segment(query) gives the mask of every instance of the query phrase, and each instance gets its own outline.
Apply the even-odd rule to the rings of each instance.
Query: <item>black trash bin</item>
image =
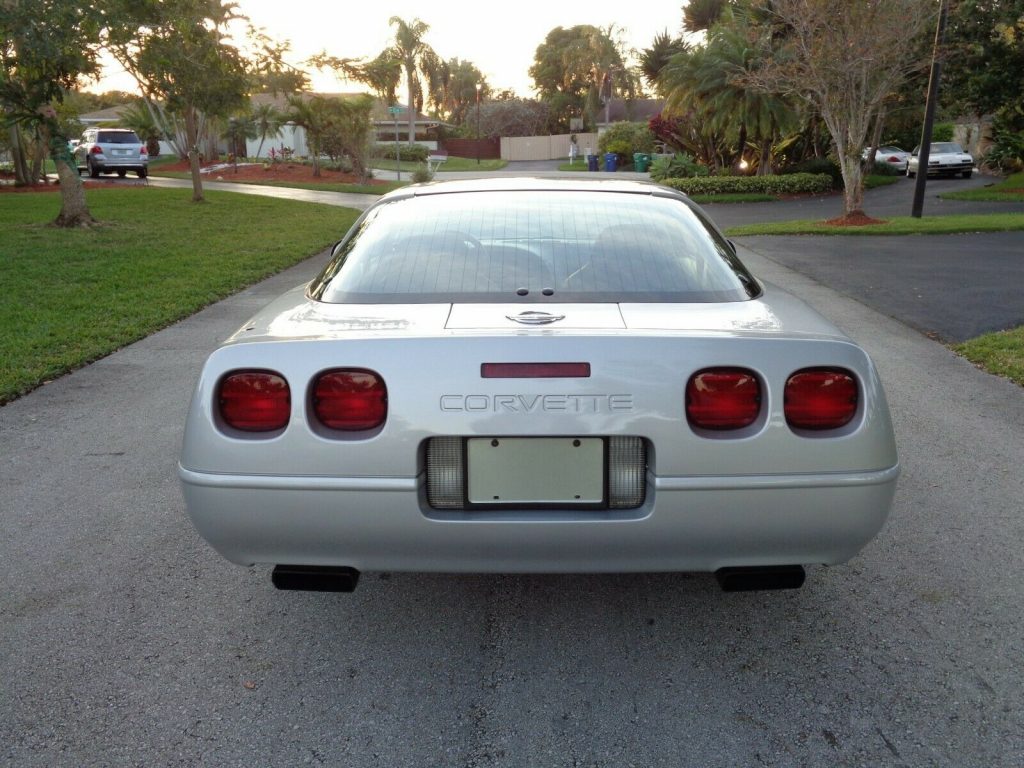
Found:
[[[587,155],[587,159],[588,171],[597,172],[599,169],[598,155]]]

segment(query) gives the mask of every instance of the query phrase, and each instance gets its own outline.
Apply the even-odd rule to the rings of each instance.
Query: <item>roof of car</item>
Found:
[[[650,182],[612,179],[561,179],[530,177],[489,177],[485,178],[432,182],[403,188],[386,194],[381,200],[392,200],[419,196],[474,192],[513,191],[594,191],[651,195],[676,198],[686,198],[680,192]]]

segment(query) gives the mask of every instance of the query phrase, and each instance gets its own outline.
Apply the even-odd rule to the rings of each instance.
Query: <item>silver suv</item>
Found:
[[[102,173],[116,173],[123,178],[129,170],[135,171],[139,178],[145,178],[148,173],[148,155],[146,147],[134,131],[126,129],[106,128],[89,128],[84,133],[74,153],[79,171],[88,170],[91,177],[96,178]]]

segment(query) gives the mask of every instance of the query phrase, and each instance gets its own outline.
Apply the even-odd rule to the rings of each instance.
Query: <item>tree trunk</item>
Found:
[[[16,124],[12,124],[9,129],[9,133],[12,159],[15,173],[15,186],[30,186],[35,184],[35,179],[31,176],[25,153],[23,140],[20,130]]]
[[[758,166],[757,175],[760,176],[771,175],[773,171],[772,162],[772,140],[770,138],[761,140],[761,149]]]
[[[189,149],[188,153],[193,189],[192,202],[200,202],[204,201],[200,168],[200,159],[198,127],[197,117],[195,111],[191,106],[185,109],[185,118]]]
[[[412,146],[415,142],[415,108],[414,104],[415,100],[415,69],[407,66],[408,96],[407,110],[408,120],[408,145]]]
[[[863,213],[863,179],[861,162],[859,156],[854,158],[843,155],[841,159],[841,167],[844,184],[844,215],[848,216],[853,213]]]
[[[54,157],[60,184],[62,203],[61,211],[54,223],[57,227],[87,227],[96,223],[87,205],[82,182],[76,166],[69,165],[65,157]]]
[[[869,155],[866,159],[865,165],[869,173],[873,170],[876,159],[877,152],[881,139],[885,118],[885,110],[881,107],[875,121]]]
[[[67,137],[63,135],[55,121],[41,125],[40,131],[50,150],[50,156],[55,164],[60,184],[62,206],[60,213],[54,222],[55,226],[67,228],[88,227],[96,223],[88,208],[80,175],[72,155],[67,145]]]

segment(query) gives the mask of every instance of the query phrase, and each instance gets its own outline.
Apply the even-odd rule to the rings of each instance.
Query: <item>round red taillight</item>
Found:
[[[275,372],[255,370],[234,372],[224,377],[219,385],[218,400],[220,414],[224,422],[234,429],[253,432],[275,431],[283,428],[288,424],[290,416],[290,390],[287,381]]]
[[[759,380],[752,371],[741,368],[716,368],[703,370],[691,376],[686,389],[686,413],[691,424],[699,428],[713,430],[731,430],[750,426],[759,416],[761,405],[761,390]]]
[[[373,372],[365,369],[336,369],[321,374],[314,383],[312,396],[313,410],[318,420],[325,426],[331,429],[349,431],[362,431],[376,428],[385,422],[387,414],[387,392],[383,379]]]
[[[855,415],[858,405],[858,385],[852,374],[844,369],[815,368],[801,370],[790,376],[786,383],[784,395],[784,409],[787,422],[793,428],[808,430],[822,430],[837,429],[849,423]]]

